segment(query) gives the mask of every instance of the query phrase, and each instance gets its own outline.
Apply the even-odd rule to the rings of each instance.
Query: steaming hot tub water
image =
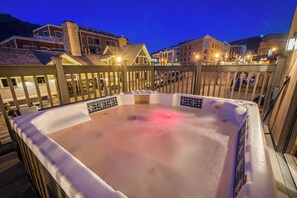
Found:
[[[274,184],[272,178],[270,164],[268,164],[257,108],[252,102],[237,102],[205,97],[180,94],[160,94],[151,92],[143,94],[124,94],[65,106],[18,117],[14,121],[14,125],[17,132],[68,196],[73,197],[136,197],[147,198],[213,197],[274,197]],[[253,112],[253,118],[245,119]],[[258,134],[252,134],[251,130]],[[255,125],[250,126],[252,121]]]
[[[110,185],[129,197],[145,197],[149,198],[179,197],[213,197],[217,195],[229,198],[232,185],[232,178],[227,176],[232,175],[232,157],[234,153],[236,126],[210,112],[183,107],[171,109],[163,105],[128,105],[114,108],[91,115],[90,121],[53,133],[49,136],[68,151]],[[224,180],[220,181],[222,176]]]

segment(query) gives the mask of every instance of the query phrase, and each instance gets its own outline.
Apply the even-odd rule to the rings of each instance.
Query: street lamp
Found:
[[[123,59],[119,56],[115,58],[117,59],[115,60],[118,62],[119,66],[120,64],[122,60]]]

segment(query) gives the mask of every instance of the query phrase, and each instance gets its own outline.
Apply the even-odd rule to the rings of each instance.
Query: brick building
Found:
[[[122,46],[129,43],[127,39],[113,34],[81,26],[78,26],[75,22],[69,21],[64,21],[61,26],[51,24],[47,24],[38,28],[33,31],[33,38],[29,37],[13,36],[0,42],[0,47],[6,47],[22,49],[40,50],[53,51],[65,51],[78,56],[82,54],[102,54],[106,46]],[[71,46],[75,48],[71,48]]]
[[[222,42],[208,35],[204,36],[204,37],[194,40],[187,41],[179,44],[179,62],[183,65],[192,65],[201,60],[203,64],[204,63],[214,63],[219,61],[228,59],[228,57],[230,49],[230,45],[226,42]]]

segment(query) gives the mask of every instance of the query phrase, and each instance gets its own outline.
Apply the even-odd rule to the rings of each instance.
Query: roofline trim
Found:
[[[120,38],[122,38],[117,36],[113,37],[102,34],[92,32],[80,29],[78,30],[81,32],[83,32],[95,35],[99,35],[107,38],[112,38],[118,40]]]
[[[149,63],[151,63],[151,61],[152,61],[149,53],[145,45],[146,44],[142,44],[142,46],[135,57],[131,64],[133,65],[133,64],[140,53],[142,49],[143,51],[144,49],[144,53],[145,53],[147,58],[148,58]]]
[[[50,26],[60,28],[62,29],[62,27],[57,25],[51,24],[46,24],[42,26],[33,30],[32,32],[34,33],[34,32],[39,30],[43,28],[48,26],[49,27]]]
[[[64,43],[63,42],[55,41],[48,40],[42,39],[33,38],[29,37],[17,36],[14,35],[10,37],[1,42],[0,44],[2,44],[11,40],[14,39],[26,40],[40,42],[48,43],[52,43],[64,45]]]
[[[6,39],[0,42],[0,44],[3,44],[11,40],[15,39],[15,36],[10,36],[12,37],[9,37]]]

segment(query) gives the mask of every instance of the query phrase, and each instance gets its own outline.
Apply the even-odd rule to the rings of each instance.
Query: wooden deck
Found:
[[[2,156],[0,156],[0,197],[3,198],[16,198],[20,197],[25,198],[36,198],[38,197],[32,187],[29,181],[25,168],[23,164],[18,158],[18,156],[16,152],[12,152]]]
[[[1,125],[0,123],[0,142],[1,146],[3,144],[11,143],[12,141],[9,134],[7,127],[5,125]]]

